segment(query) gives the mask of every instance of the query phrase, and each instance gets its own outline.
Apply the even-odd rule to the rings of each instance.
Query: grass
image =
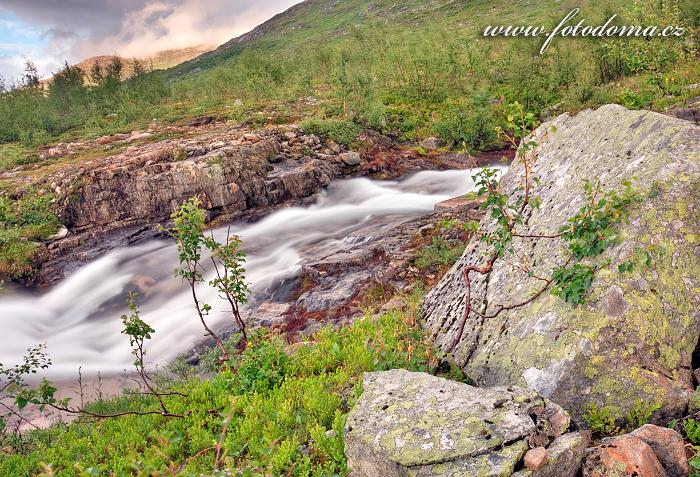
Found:
[[[332,140],[339,144],[348,146],[355,142],[363,129],[360,125],[351,121],[327,119],[326,120],[318,119],[309,119],[301,122],[301,127],[306,133],[315,134],[323,138]]]
[[[212,475],[215,459],[215,443],[222,443],[221,468],[233,469],[233,475],[331,476],[345,473],[346,465],[343,450],[343,427],[347,413],[361,392],[361,374],[366,371],[400,368],[423,371],[436,367],[435,352],[415,322],[418,297],[413,296],[407,308],[372,318],[368,316],[340,329],[324,328],[310,342],[290,348],[282,337],[259,332],[231,370],[220,372],[207,381],[193,376],[177,382],[172,387],[188,397],[166,396],[167,404],[173,413],[192,412],[183,419],[169,419],[158,416],[129,416],[95,422],[85,420],[29,433],[21,446],[9,438],[3,443],[6,453],[0,454],[0,475],[31,476],[43,469],[47,475],[75,476],[92,475],[166,475],[177,470],[178,475]],[[111,412],[127,409],[149,410],[159,408],[152,398],[142,396],[130,396],[91,405],[92,410]]]
[[[446,239],[440,236],[435,236],[432,240],[431,244],[421,249],[414,260],[414,264],[421,269],[429,269],[434,268],[443,269],[453,265],[463,254],[466,246],[463,241]]]
[[[337,132],[346,143],[358,124],[404,140],[416,140],[434,134],[447,144],[479,151],[495,146],[494,126],[506,123],[503,105],[517,100],[536,115],[557,105],[556,111],[574,111],[614,101],[635,108],[663,108],[682,103],[695,94],[687,86],[700,81],[695,38],[699,19],[690,0],[681,0],[678,11],[650,0],[630,4],[621,0],[601,0],[550,2],[447,2],[439,0],[413,0],[399,4],[383,0],[350,0],[343,2],[316,0],[301,5],[267,23],[262,34],[228,49],[221,49],[165,73],[158,72],[114,85],[91,88],[77,82],[43,95],[26,89],[0,96],[0,142],[18,143],[28,148],[51,141],[86,138],[143,127],[155,118],[165,124],[204,114],[259,124],[306,118],[319,128],[327,119],[348,126]],[[541,41],[478,38],[479,31],[487,24],[532,22],[547,25],[557,20],[575,6],[580,6],[588,23],[595,24],[612,11],[629,21],[688,24],[690,33],[685,41],[666,40],[613,42],[604,40],[558,39],[545,56],[536,54]],[[24,161],[27,154],[15,147],[14,159],[0,161],[0,170]],[[257,116],[261,109],[277,112]],[[303,105],[299,98],[314,98]]]
[[[36,191],[31,191],[21,198],[16,200],[0,195],[0,276],[4,275],[18,278],[30,275],[34,270],[34,260],[37,247],[34,242],[45,239],[57,231],[60,221],[52,210],[53,195],[48,193],[40,194]]]

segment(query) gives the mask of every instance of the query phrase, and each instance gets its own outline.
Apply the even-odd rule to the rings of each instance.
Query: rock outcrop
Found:
[[[211,216],[222,215],[236,216],[249,209],[278,204],[288,199],[308,196],[318,191],[340,173],[341,166],[335,161],[326,161],[310,157],[280,158],[284,162],[275,167],[270,161],[282,152],[281,140],[274,130],[236,138],[218,137],[219,141],[207,144],[202,141],[158,144],[142,151],[125,152],[100,166],[84,172],[65,201],[61,216],[70,229],[77,230],[139,224],[149,224],[167,219],[172,212],[184,199],[198,195]]]
[[[535,390],[569,410],[580,423],[593,402],[624,421],[634,405],[652,413],[653,422],[683,412],[692,389],[692,358],[700,332],[700,127],[688,122],[647,111],[630,111],[618,105],[607,105],[595,111],[584,111],[573,117],[565,114],[538,128],[529,138],[537,143],[534,172],[541,180],[532,193],[542,199],[540,210],[528,210],[524,233],[553,234],[584,205],[583,181],[600,179],[605,190],[619,189],[621,180],[631,180],[644,199],[630,210],[629,219],[617,227],[620,239],[599,258],[611,262],[597,273],[585,305],[574,306],[546,293],[527,304],[486,319],[473,312],[454,354],[468,376],[481,386],[516,385]],[[422,307],[425,325],[441,348],[447,349],[457,333],[465,305],[465,287],[462,270],[467,265],[482,265],[489,253],[486,245],[475,240],[469,245],[463,257],[426,297]],[[542,284],[511,265],[518,260],[506,256],[487,276],[472,275],[472,306],[483,315],[492,313],[497,307],[526,302]],[[560,240],[514,239],[514,246],[520,257],[527,257],[536,275],[549,276],[553,268],[564,263],[567,252]],[[522,164],[514,164],[500,182],[504,192],[516,196],[524,176]],[[622,275],[617,265],[635,258],[638,251],[651,254],[651,266],[641,265]],[[489,214],[481,227],[494,229]]]
[[[346,426],[345,449],[351,476],[362,477],[509,476],[524,465],[523,458],[531,447],[546,455],[546,462],[540,458],[538,471],[521,470],[518,475],[574,477],[580,466],[588,440],[586,434],[568,433],[570,422],[568,415],[558,406],[542,398],[535,392],[514,388],[481,389],[425,374],[399,370],[363,374],[364,392],[348,417]]]

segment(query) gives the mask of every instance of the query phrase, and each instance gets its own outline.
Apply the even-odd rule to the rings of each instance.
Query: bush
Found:
[[[431,244],[420,251],[414,262],[418,268],[425,269],[436,267],[443,267],[452,266],[462,255],[465,249],[465,243],[460,241],[449,241],[442,237],[433,237]]]
[[[315,134],[321,137],[335,141],[336,143],[348,146],[354,142],[362,131],[362,127],[353,121],[328,119],[327,120],[315,119],[310,119],[302,122],[301,127],[306,133]]]
[[[32,273],[34,268],[33,261],[37,248],[33,242],[45,239],[56,231],[61,222],[51,209],[52,196],[48,194],[40,196],[30,191],[22,199],[14,200],[0,196],[0,275],[6,275],[17,278],[28,276]]]
[[[495,130],[496,124],[492,112],[485,106],[477,106],[473,103],[466,105],[457,103],[448,105],[446,109],[433,124],[433,130],[438,137],[450,146],[463,146],[472,151],[479,151],[487,149],[498,144],[498,138]]]

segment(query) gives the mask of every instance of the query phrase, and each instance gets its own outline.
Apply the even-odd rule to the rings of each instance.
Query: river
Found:
[[[121,315],[126,312],[124,301],[127,290],[138,287],[145,291],[139,298],[141,317],[157,331],[148,345],[147,356],[149,363],[166,363],[195,346],[203,337],[202,329],[193,309],[189,291],[172,273],[177,264],[177,253],[173,242],[154,240],[130,247],[117,249],[76,271],[46,293],[39,295],[13,291],[0,296],[0,362],[6,365],[17,362],[29,346],[45,343],[53,364],[45,374],[54,380],[76,376],[79,366],[86,375],[118,373],[130,367],[133,361],[127,337],[121,334]],[[471,170],[421,171],[399,181],[375,181],[363,177],[333,182],[310,206],[280,209],[252,224],[231,224],[231,232],[240,235],[247,255],[246,276],[251,285],[252,303],[271,297],[280,283],[297,273],[306,260],[341,248],[363,238],[357,234],[369,221],[387,223],[398,218],[418,216],[432,212],[436,203],[474,190]],[[201,296],[213,306],[208,322],[216,329],[231,320],[221,300],[208,287],[202,287]],[[221,240],[228,227],[214,231]]]

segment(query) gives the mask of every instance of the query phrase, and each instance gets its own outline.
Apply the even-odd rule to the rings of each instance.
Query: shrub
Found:
[[[426,269],[434,267],[444,267],[453,265],[461,256],[465,249],[465,243],[461,241],[450,241],[440,236],[432,238],[432,243],[420,251],[414,262],[417,267],[422,269]]]
[[[498,144],[498,139],[495,130],[496,123],[492,113],[489,109],[483,106],[476,107],[472,105],[450,104],[433,124],[433,130],[437,136],[450,146],[463,146],[472,151],[484,150]]]
[[[348,146],[354,142],[362,131],[362,127],[353,121],[330,119],[323,120],[321,119],[310,119],[302,122],[301,127],[306,133],[315,134],[321,137],[335,141],[336,143]]]

